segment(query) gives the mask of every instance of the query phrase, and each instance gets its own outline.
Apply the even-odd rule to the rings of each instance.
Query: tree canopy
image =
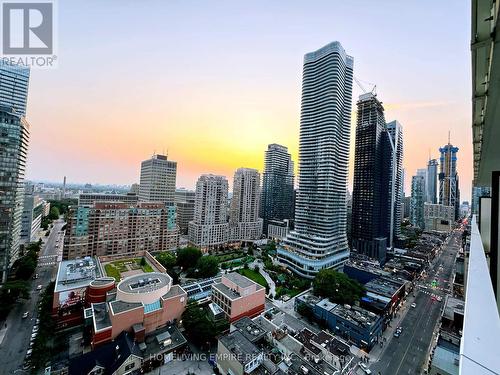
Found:
[[[313,282],[314,294],[328,298],[333,302],[341,304],[353,304],[363,296],[364,292],[364,288],[360,283],[344,274],[331,269],[322,269],[316,276]]]
[[[186,247],[186,248],[178,250],[177,255],[177,265],[184,268],[185,269],[194,267],[197,263],[197,262],[202,255],[202,253],[199,249],[192,247]]]
[[[207,317],[206,311],[195,302],[190,302],[182,315],[182,321],[188,335],[193,342],[198,345],[202,345],[215,339],[215,337],[227,328],[227,324],[216,324]]]
[[[169,252],[162,252],[157,255],[156,254],[156,258],[160,264],[168,270],[170,270],[175,266],[177,261],[176,257],[173,253]]]
[[[210,256],[203,256],[199,258],[196,265],[198,277],[202,278],[206,278],[215,276],[219,270],[217,257],[208,255]]]

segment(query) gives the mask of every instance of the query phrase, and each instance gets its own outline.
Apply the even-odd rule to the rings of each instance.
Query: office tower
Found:
[[[0,59],[0,105],[12,108],[19,116],[26,116],[26,111],[28,91],[30,71],[29,68],[10,64],[6,60]]]
[[[25,187],[21,229],[21,241],[26,242],[32,242],[37,240],[36,236],[41,226],[41,222],[44,215],[45,201],[33,193],[33,185],[28,185]]]
[[[473,186],[472,191],[471,213],[476,215],[479,214],[479,202],[481,197],[491,197],[491,188],[487,186]]]
[[[63,258],[68,259],[82,258],[88,256],[98,256],[122,254],[140,251],[146,251],[153,252],[174,250],[178,248],[179,240],[178,230],[175,224],[175,210],[173,206],[167,206],[160,202],[155,203],[145,202],[132,203],[95,201],[91,206],[70,206],[64,239]]]
[[[450,232],[453,227],[455,211],[454,207],[437,204],[426,203],[424,205],[424,216],[425,230],[429,231]]]
[[[391,213],[391,163],[392,155],[390,141],[387,131],[382,104],[373,93],[365,93],[360,96],[357,105],[357,117],[354,172],[352,212],[352,246],[360,253],[385,263],[386,250],[389,240]]]
[[[175,203],[177,214],[177,224],[179,227],[181,234],[187,235],[188,231],[188,226],[189,222],[193,220],[194,215],[195,199],[195,192],[193,191],[181,188],[176,190],[175,195]]]
[[[138,195],[139,193],[139,187],[140,187],[138,183],[132,183],[130,189],[130,193],[132,193]]]
[[[418,176],[422,176],[424,179],[424,183],[425,187],[424,192],[424,201],[426,202],[428,201],[427,194],[427,180],[428,182],[427,169],[425,168],[419,168],[421,169],[417,169],[416,174]]]
[[[440,148],[439,150],[441,154],[440,157],[439,189],[439,204],[455,207],[455,220],[458,219],[459,213],[459,190],[458,177],[456,165],[457,161],[457,153],[460,148],[452,146],[448,141],[448,144]]]
[[[424,176],[420,175],[412,176],[411,191],[410,214],[410,221],[412,225],[419,228],[424,229],[424,213],[425,193],[426,187],[425,180]]]
[[[268,226],[270,221],[280,221],[293,219],[294,213],[294,164],[288,151],[287,147],[276,144],[269,144],[265,154],[265,160],[263,178],[261,204],[260,210],[263,221],[263,232],[268,235]]]
[[[410,218],[411,197],[412,196],[405,196],[403,199],[403,207],[404,205],[403,216],[405,218]]]
[[[9,269],[18,257],[22,222],[21,224],[24,199],[24,174],[29,141],[30,127],[25,118],[29,76],[29,69],[10,64],[0,59],[0,198],[0,270],[1,282],[5,282]]]
[[[257,170],[248,168],[238,168],[234,174],[233,187],[233,192],[231,202],[229,220],[230,236],[230,240],[239,242],[252,241],[260,239],[262,235],[263,220],[259,218],[259,208],[261,191],[260,190],[260,175]]]
[[[349,256],[346,231],[346,201],[353,72],[353,58],[347,55],[339,42],[333,42],[314,52],[306,54],[304,58],[302,92],[299,158],[299,186],[295,209],[295,227],[278,247],[279,260],[301,276],[312,278],[322,268],[341,268]]]
[[[146,160],[141,163],[141,170],[139,190],[139,200],[147,202],[162,202],[170,206],[174,205],[175,198],[176,178],[177,162],[168,160],[166,155],[158,155],[154,154],[150,159]]]
[[[404,173],[402,165],[403,165],[403,132],[402,125],[396,120],[387,123],[387,129],[389,136],[391,155],[391,162],[390,177],[391,181],[390,185],[391,207],[392,217],[391,222],[392,224],[389,237],[389,246],[393,248],[393,241],[401,235],[401,224],[403,215],[402,210],[402,203],[404,195]]]
[[[437,185],[438,167],[438,163],[437,159],[430,159],[427,166],[427,199],[429,203],[437,204]]]
[[[227,219],[228,189],[228,183],[225,177],[210,174],[206,174],[199,177],[196,185],[195,198],[195,208],[193,221],[189,222],[188,229],[189,244],[199,247],[203,251],[220,248],[227,245],[229,232],[229,225]]]

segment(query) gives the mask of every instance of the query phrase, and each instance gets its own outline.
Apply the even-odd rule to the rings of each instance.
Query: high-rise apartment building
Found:
[[[177,162],[168,160],[166,155],[158,155],[154,154],[151,158],[146,160],[141,163],[141,171],[139,189],[139,200],[146,202],[162,202],[170,206],[174,205],[175,198],[176,180]]]
[[[113,255],[141,251],[156,252],[161,251],[174,250],[178,247],[179,241],[178,229],[175,223],[175,210],[173,206],[167,206],[163,203],[140,202],[136,203],[110,202],[96,201],[92,206],[70,206],[64,240],[63,259],[72,259],[93,256]]]
[[[0,60],[0,105],[12,108],[19,116],[26,116],[26,111],[28,92],[30,71],[28,67],[13,65],[4,60]]]
[[[353,58],[347,55],[340,42],[333,42],[316,51],[306,54],[304,58],[302,91],[299,158],[299,186],[295,209],[295,227],[278,247],[278,260],[300,275],[311,278],[322,268],[341,268],[349,256],[349,251],[346,232],[346,203],[353,72]]]
[[[24,177],[30,132],[28,123],[25,118],[29,77],[29,69],[9,64],[0,59],[0,198],[0,269],[1,283],[6,280],[9,269],[18,257],[22,222],[22,217],[24,198]]]
[[[428,202],[427,194],[427,190],[428,182],[427,184],[428,179],[427,172],[427,168],[418,168],[415,175],[423,177],[424,181],[425,188],[424,191],[424,201],[427,202]]]
[[[438,170],[438,163],[437,159],[430,159],[427,166],[427,201],[433,204],[437,204],[437,192]]]
[[[491,197],[491,187],[487,186],[473,186],[472,189],[472,195],[471,210],[472,214],[479,214],[479,202],[481,197]]]
[[[390,177],[391,181],[390,186],[391,205],[392,219],[391,218],[392,225],[390,232],[388,245],[392,248],[393,241],[401,235],[401,224],[403,216],[402,206],[404,195],[404,182],[403,159],[404,150],[403,145],[403,129],[401,124],[396,120],[387,123],[387,130],[389,135],[389,139],[391,147],[391,162]]]
[[[262,235],[263,220],[259,218],[259,208],[261,191],[260,188],[260,175],[257,170],[248,168],[238,168],[234,174],[233,187],[233,192],[231,202],[229,220],[230,236],[230,240],[239,242],[252,241],[260,239]]]
[[[31,192],[25,190],[24,196],[23,211],[22,215],[21,238],[22,242],[31,242],[36,240],[36,236],[41,226],[42,219],[45,215],[44,214],[44,210],[46,202],[42,199],[41,199],[31,191]]]
[[[455,220],[458,219],[460,202],[459,183],[457,171],[457,153],[459,149],[449,143],[438,150],[441,152],[440,158],[439,189],[439,204],[455,207]]]
[[[294,164],[288,151],[287,147],[276,144],[270,144],[265,152],[265,156],[263,178],[261,204],[260,210],[263,221],[263,232],[268,235],[268,226],[270,221],[280,221],[293,219],[294,215]]]
[[[373,93],[365,93],[360,96],[357,105],[357,117],[353,191],[352,214],[352,247],[361,253],[384,263],[386,255],[386,249],[389,243],[391,219],[391,168],[392,158],[391,141],[387,131],[382,104]]]
[[[228,189],[228,183],[226,177],[209,174],[206,174],[199,177],[196,186],[194,219],[188,224],[188,235],[190,244],[198,247],[204,251],[211,249],[215,249],[226,246],[229,238],[229,225],[227,219]]]
[[[175,203],[177,215],[177,224],[179,227],[181,234],[187,235],[188,231],[188,226],[189,222],[193,220],[194,215],[195,199],[195,191],[185,189],[181,188],[176,190],[175,195]]]
[[[412,225],[419,228],[424,229],[425,224],[424,219],[424,211],[425,195],[426,187],[425,180],[424,176],[420,175],[412,176],[411,191],[410,214],[410,221]]]

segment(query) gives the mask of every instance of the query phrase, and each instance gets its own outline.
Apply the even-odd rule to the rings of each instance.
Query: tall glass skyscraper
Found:
[[[24,177],[29,137],[29,125],[25,119],[29,74],[29,69],[8,64],[0,59],[0,201],[0,264],[1,282],[5,281],[10,267],[18,257],[24,196]]]
[[[29,80],[30,71],[27,67],[12,65],[5,61],[0,59],[0,104],[8,107],[12,107],[18,115],[25,116],[26,114],[26,110]]]
[[[438,150],[441,152],[440,158],[439,189],[439,204],[455,207],[455,219],[458,219],[460,202],[459,183],[457,171],[457,153],[459,149],[449,143]]]
[[[435,204],[437,203],[437,185],[438,167],[438,163],[437,159],[430,159],[427,166],[427,198],[428,202]]]
[[[347,55],[340,42],[333,42],[314,52],[306,54],[304,58],[302,92],[299,156],[299,185],[295,211],[295,229],[289,233],[278,248],[278,259],[299,275],[311,278],[322,268],[341,268],[349,256],[346,229],[347,212],[346,205],[352,91],[353,69],[353,58]]]
[[[404,151],[403,142],[403,126],[396,120],[387,123],[387,129],[391,146],[392,159],[391,162],[391,191],[390,193],[392,197],[392,227],[390,237],[393,241],[401,235],[401,224],[403,216],[402,206],[404,195],[404,181],[403,158]],[[389,241],[390,246],[393,242]]]
[[[392,179],[391,172],[392,153],[389,135],[387,131],[383,108],[382,104],[373,93],[365,93],[360,96],[357,105],[357,119],[352,208],[352,246],[360,253],[385,263],[386,253],[386,248],[389,242],[392,215],[391,214]]]
[[[268,232],[267,228],[270,220],[276,220],[293,219],[294,214],[293,210],[294,206],[294,164],[288,151],[287,147],[276,144],[269,144],[265,153],[265,157],[260,214],[264,222],[263,230],[266,235]]]

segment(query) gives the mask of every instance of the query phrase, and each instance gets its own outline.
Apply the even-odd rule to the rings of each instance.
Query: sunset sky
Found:
[[[287,145],[297,163],[303,55],[335,40],[340,41],[348,53],[354,57],[354,76],[360,80],[377,84],[378,99],[384,103],[387,121],[398,119],[403,125],[407,196],[411,177],[417,168],[425,167],[430,155],[438,158],[438,148],[446,143],[450,130],[452,143],[460,148],[458,166],[463,200],[470,200],[472,172],[470,46],[470,3],[461,0],[365,1],[268,1],[193,1],[189,0],[143,1],[58,1],[58,68],[32,71],[27,117],[32,126],[27,179],[61,181],[65,174],[69,182],[132,184],[139,181],[140,162],[155,153],[168,152],[169,158],[178,162],[177,186],[192,188],[201,173],[213,173],[227,175],[231,183],[235,168],[245,166],[262,170],[264,152],[269,142]],[[355,120],[355,102],[362,89],[354,84],[352,124]],[[353,126],[351,148],[355,145]],[[352,149],[351,170],[354,156]]]

